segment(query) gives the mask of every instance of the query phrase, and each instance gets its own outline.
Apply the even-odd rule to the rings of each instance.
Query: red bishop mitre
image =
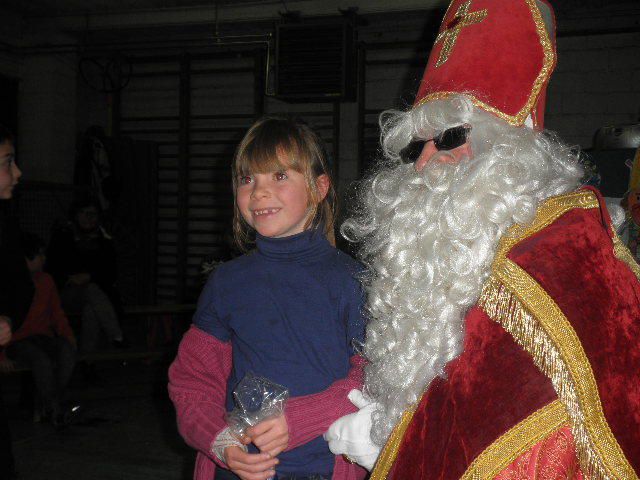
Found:
[[[555,41],[555,21],[552,7],[544,0],[453,0],[446,13],[430,55],[414,106],[455,94],[465,94],[470,97],[475,105],[492,113],[513,125],[523,125],[527,117],[531,115],[534,127],[542,129],[546,87],[556,62]]]

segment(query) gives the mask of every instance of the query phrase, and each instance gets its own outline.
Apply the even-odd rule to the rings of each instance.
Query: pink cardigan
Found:
[[[194,472],[194,480],[213,480],[217,464],[226,468],[210,451],[211,443],[226,426],[224,419],[227,380],[231,370],[232,348],[230,343],[221,341],[192,325],[182,339],[177,356],[169,370],[169,395],[176,407],[178,430],[187,443],[198,451]],[[287,403],[285,414],[289,428],[289,444],[286,450],[291,450],[323,434],[335,420],[356,410],[347,397],[349,390],[362,387],[364,359],[356,355],[351,358],[351,368],[346,378],[336,381],[325,390],[316,394],[290,398]],[[336,456],[332,480],[362,480],[367,472],[359,466],[347,463],[341,456]]]

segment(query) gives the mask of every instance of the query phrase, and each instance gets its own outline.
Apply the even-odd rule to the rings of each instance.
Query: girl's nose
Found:
[[[251,197],[256,198],[262,198],[268,196],[270,192],[268,186],[264,183],[266,182],[256,179],[251,193]]]

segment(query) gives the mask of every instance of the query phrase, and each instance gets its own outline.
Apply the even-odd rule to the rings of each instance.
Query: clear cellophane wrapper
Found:
[[[248,428],[268,419],[282,415],[289,395],[288,390],[284,387],[249,371],[233,391],[235,405],[234,409],[226,414],[225,418],[231,431],[235,436],[242,437]]]

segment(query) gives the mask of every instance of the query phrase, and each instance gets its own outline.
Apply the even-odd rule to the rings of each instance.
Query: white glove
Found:
[[[349,392],[348,399],[361,410],[340,418],[333,423],[324,435],[324,439],[328,442],[329,449],[336,455],[345,455],[371,472],[381,449],[371,441],[370,434],[372,422],[372,413],[378,408],[379,404],[373,402],[359,390],[355,389]]]

